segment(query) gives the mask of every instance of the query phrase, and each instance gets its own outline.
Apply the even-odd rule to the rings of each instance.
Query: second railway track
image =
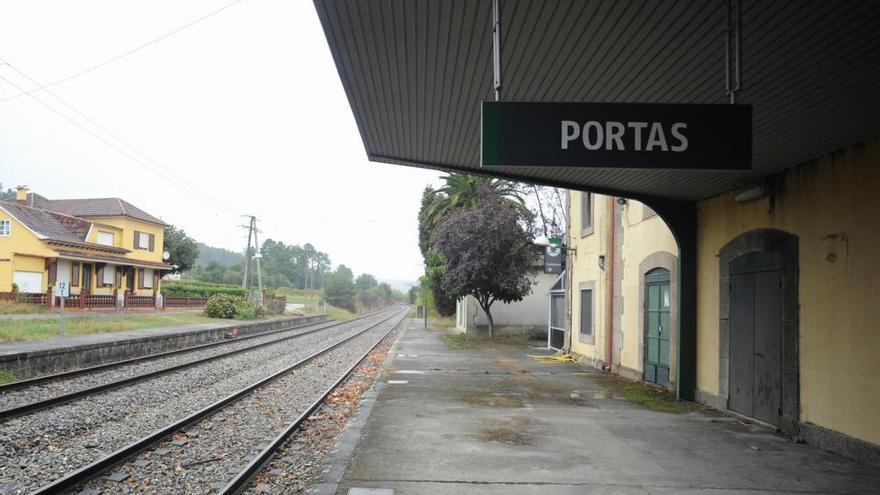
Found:
[[[296,344],[279,344],[193,368],[184,369],[160,378],[144,381],[123,389],[111,390],[95,396],[24,416],[10,419],[0,425],[0,479],[4,488],[15,487],[2,492],[24,494],[122,447],[167,423],[172,418],[184,416],[213,403],[232,392],[272,374],[309,355],[311,351],[342,340],[396,313],[388,312],[347,323],[330,332],[317,332],[295,340]]]
[[[44,409],[99,393],[128,385],[186,368],[241,353],[250,351],[339,326],[349,322],[322,322],[297,326],[226,341],[218,342],[82,369],[0,386],[0,422],[13,417]],[[377,313],[372,313],[357,319],[369,318]]]
[[[281,370],[257,381],[183,418],[172,421],[161,428],[79,469],[35,490],[32,494],[66,493],[75,488],[83,487],[85,493],[104,493],[108,494],[140,492],[159,493],[235,493],[247,484],[248,480],[300,422],[403,320],[406,312],[399,310],[343,338],[313,352]]]

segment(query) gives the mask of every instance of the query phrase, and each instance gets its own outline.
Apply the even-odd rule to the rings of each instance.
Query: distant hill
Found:
[[[200,242],[198,246],[199,255],[195,264],[205,266],[215,261],[225,266],[237,264],[243,262],[244,258],[241,253],[237,253],[227,249],[212,247]]]
[[[379,283],[387,283],[394,289],[404,292],[408,292],[411,287],[419,285],[417,283],[412,281],[395,279],[379,279]]]

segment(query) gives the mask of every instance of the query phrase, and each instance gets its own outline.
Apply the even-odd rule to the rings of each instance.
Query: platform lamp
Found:
[[[562,237],[549,237],[542,235],[537,237],[533,240],[533,244],[540,247],[549,248],[557,248],[566,250],[566,252],[575,253],[576,255],[577,249],[565,246],[562,242]]]

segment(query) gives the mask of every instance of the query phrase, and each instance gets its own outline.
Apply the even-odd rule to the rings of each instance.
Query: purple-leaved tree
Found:
[[[445,268],[441,282],[443,290],[456,299],[470,295],[474,296],[487,316],[489,327],[489,337],[494,339],[494,323],[490,307],[497,301],[507,303],[521,300],[532,291],[532,283],[527,271],[534,262],[536,254],[531,237],[524,227],[532,221],[530,214],[512,207],[490,191],[480,190],[478,203],[471,208],[455,210],[443,221],[434,234],[434,247],[444,256]]]

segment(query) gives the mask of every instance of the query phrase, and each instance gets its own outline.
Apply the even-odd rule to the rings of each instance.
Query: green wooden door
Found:
[[[667,384],[670,376],[669,362],[670,350],[670,273],[667,269],[657,268],[645,274],[645,299],[644,348],[644,380],[659,384]]]

